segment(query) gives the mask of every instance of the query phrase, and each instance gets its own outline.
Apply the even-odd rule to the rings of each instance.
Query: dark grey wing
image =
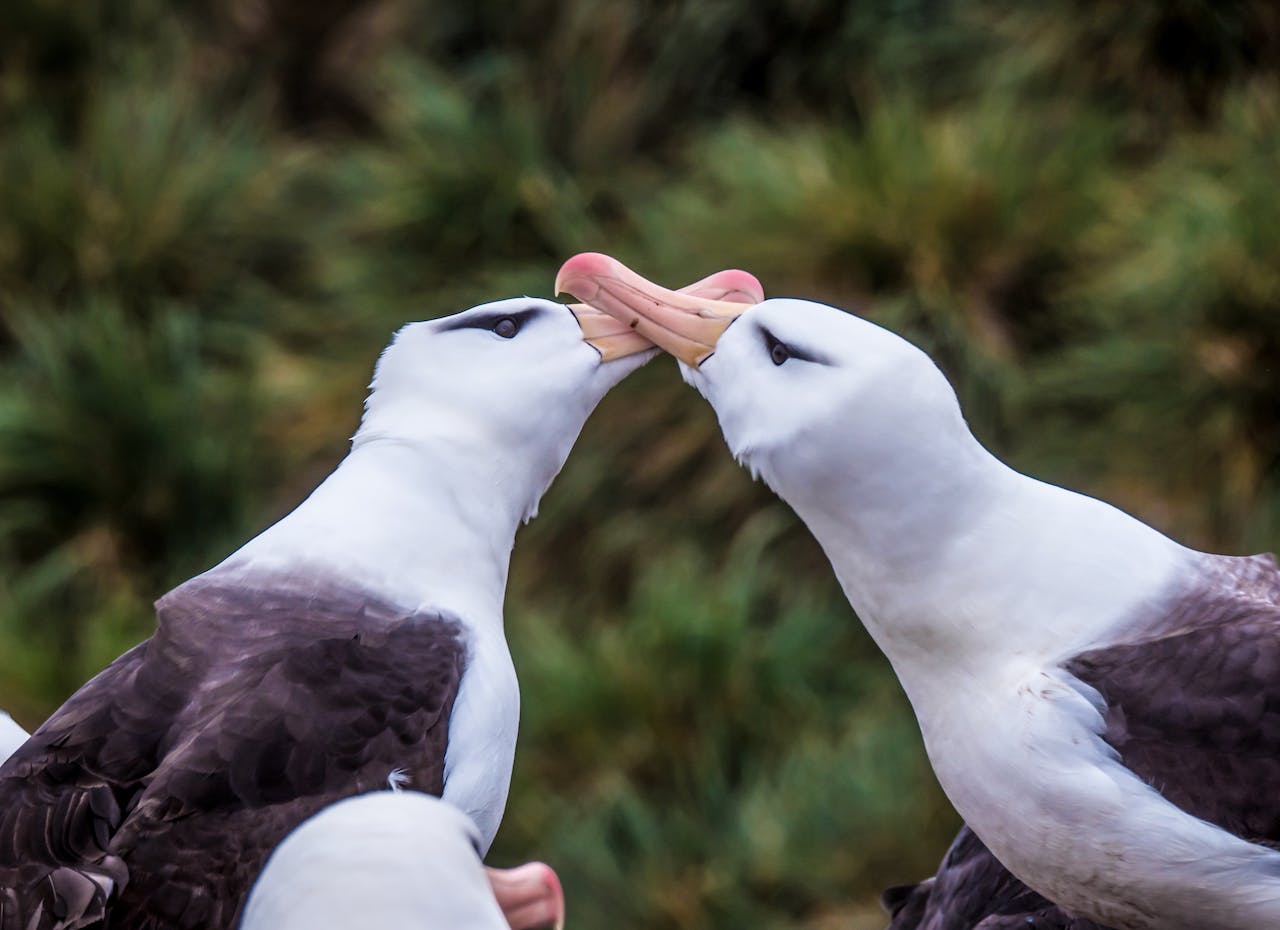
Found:
[[[107,906],[105,927],[183,930],[231,927],[254,877],[276,843],[311,813],[339,798],[385,787],[392,769],[402,769],[414,789],[441,794],[449,717],[466,661],[460,624],[435,614],[409,616],[358,592],[253,590],[203,583],[186,585],[159,603],[160,631],[142,650],[131,681],[115,677],[87,694],[80,692],[49,722],[53,724],[76,704],[93,708],[77,725],[105,742],[120,708],[146,704],[138,683],[167,681],[182,699],[149,734],[153,746],[140,757],[129,757],[126,746],[62,761],[65,746],[27,752],[19,773],[7,763],[3,774],[23,783],[33,776],[56,780],[56,790],[28,798],[13,819],[18,837],[0,863],[0,893],[13,899],[0,929],[21,928],[38,912],[37,929],[71,926],[57,916],[66,907],[43,880],[22,865],[35,831],[62,809],[82,811],[60,828],[77,843],[53,842],[52,857],[73,871],[100,871],[100,859],[117,867],[117,896]],[[97,779],[104,758],[131,775],[125,786],[95,806],[84,787]]]
[[[1106,930],[1093,922],[1071,917],[1009,873],[966,825],[961,829],[934,877],[915,885],[898,886],[883,893],[882,904],[892,917],[889,930],[1045,930]]]
[[[441,794],[448,718],[462,672],[462,653],[454,630],[435,620],[406,623],[383,633],[316,641],[263,662],[266,667],[236,699],[219,707],[218,719],[164,761],[136,809],[112,841],[112,849],[129,864],[131,881],[112,914],[127,927],[230,927],[248,889],[272,848],[302,820],[339,798],[387,787],[391,771],[401,769],[415,789]]]
[[[1280,607],[1274,599],[1280,584],[1273,560],[1211,558],[1208,564],[1224,567],[1167,603],[1157,619],[1144,623],[1145,634],[1133,641],[1085,652],[1065,663],[1066,669],[1099,692],[1105,702],[1105,740],[1119,753],[1122,763],[1181,809],[1250,841],[1273,845],[1280,841],[1280,719]],[[1248,575],[1224,570],[1237,567],[1253,569]]]
[[[1280,786],[1280,573],[1272,556],[1236,558],[1205,556],[1198,576],[1132,624],[1125,642],[1077,655],[1063,667],[1100,693],[1105,703],[1105,738],[1128,767],[1180,808],[1251,840],[1271,844],[1280,840],[1280,808],[1273,801]],[[962,829],[933,879],[888,890],[882,902],[893,916],[890,930],[1011,930],[1016,927],[1049,930],[1095,930],[1095,923],[1071,918],[1011,875],[967,827]]]
[[[125,653],[75,694],[0,767],[0,930],[26,930],[33,915],[38,915],[34,927],[80,927],[101,919],[109,892],[127,881],[127,868],[109,849],[110,840],[157,763],[166,734],[187,699],[186,682],[176,676],[156,673],[179,658],[165,653],[163,645],[150,640]]]
[[[1178,807],[1248,839],[1274,845],[1280,838],[1280,810],[1274,800],[1280,785],[1280,573],[1272,556],[1237,558],[1205,556],[1202,574],[1146,617],[1136,619],[1126,642],[1083,653],[1064,664],[1066,669],[1099,692],[1105,702],[1105,738],[1126,765]],[[935,876],[919,884],[888,889],[881,901],[892,916],[891,930],[1102,930],[1090,921],[1072,918],[1010,874],[968,828],[962,828]]]
[[[143,796],[110,843],[112,851],[129,863],[130,883],[111,912],[112,924],[135,930],[233,927],[250,886],[273,848],[304,819],[337,799],[387,787],[390,773],[400,769],[413,789],[441,795],[450,715],[466,663],[462,626],[437,614],[406,616],[372,599],[335,591],[309,599],[300,613],[298,599],[265,593],[245,600],[242,591],[202,591],[202,610],[233,626],[221,638],[235,675],[199,691],[184,719],[184,742],[167,753]],[[250,641],[237,640],[244,627]]]

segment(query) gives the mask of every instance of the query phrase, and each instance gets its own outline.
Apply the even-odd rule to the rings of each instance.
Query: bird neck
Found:
[[[995,458],[970,436],[967,445],[949,448],[945,457],[923,454],[893,470],[868,470],[843,482],[837,505],[806,498],[796,509],[823,546],[853,607],[892,663],[912,697],[954,675],[984,677],[1017,672],[1014,666],[1059,660],[1098,640],[1139,605],[1166,590],[1188,550],[1106,503],[1023,476]]]
[[[386,439],[359,442],[339,466],[299,507],[251,541],[215,569],[302,575],[314,571],[349,580],[409,609],[432,608],[451,612],[472,622],[500,626],[510,556],[517,528],[541,495],[515,465],[499,457],[467,454],[467,450]]]

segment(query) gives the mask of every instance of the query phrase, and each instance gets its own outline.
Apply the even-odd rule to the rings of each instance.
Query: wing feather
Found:
[[[1104,738],[1119,754],[1121,762],[1179,808],[1250,841],[1271,845],[1280,842],[1280,808],[1274,800],[1280,788],[1280,639],[1280,574],[1269,556],[1240,559],[1206,556],[1206,573],[1147,620],[1137,636],[1074,656],[1063,667],[1100,693],[1106,705]]]
[[[1125,631],[1122,641],[1075,656],[1063,666],[1104,699],[1105,738],[1128,767],[1180,808],[1252,841],[1273,845],[1280,839],[1280,812],[1273,801],[1280,786],[1280,574],[1273,556],[1241,558],[1204,556],[1201,573],[1159,609]],[[966,826],[961,829],[934,877],[918,884],[889,889],[881,900],[892,916],[890,930],[1105,930],[1094,923],[1072,917],[1016,879]]]
[[[363,593],[311,587],[304,599],[293,585],[248,589],[204,579],[184,585],[157,604],[159,624],[155,637],[126,654],[78,692],[0,770],[0,930],[56,930],[86,926],[109,915],[111,926],[181,930],[231,927],[253,878],[276,843],[306,817],[343,796],[384,788],[391,769],[405,769],[418,789],[441,794],[449,717],[465,665],[466,648],[461,624],[435,613],[409,615]]]

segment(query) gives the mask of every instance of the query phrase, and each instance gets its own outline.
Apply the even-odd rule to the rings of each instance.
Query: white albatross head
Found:
[[[798,299],[769,299],[750,306],[667,292],[602,254],[583,253],[563,264],[555,288],[634,325],[633,329],[680,359],[682,374],[713,406],[730,452],[806,517],[809,509],[830,510],[835,500],[861,511],[883,495],[886,479],[898,487],[911,487],[911,472],[934,472],[948,467],[955,451],[976,445],[963,419],[953,388],[931,359],[919,348],[883,327],[830,306]]]
[[[483,476],[496,485],[493,503],[509,501],[526,521],[536,513],[537,502],[563,465],[585,421],[608,390],[654,355],[641,339],[607,361],[590,343],[568,307],[548,300],[517,298],[484,304],[447,317],[409,324],[401,328],[377,364],[360,427],[353,440],[353,452],[373,443],[391,442],[427,451],[434,460],[445,460],[463,475]]]
[[[597,309],[525,297],[489,302],[449,316],[403,325],[378,360],[349,455],[299,507],[238,550],[217,568],[263,571],[293,570],[297,565],[326,566],[353,575],[408,604],[429,603],[460,613],[477,607],[476,597],[458,596],[458,565],[478,567],[463,578],[482,590],[481,609],[491,612],[505,586],[507,561],[518,525],[535,517],[539,501],[564,464],[585,422],[607,391],[657,353],[651,342]],[[756,303],[764,296],[757,280],[744,272],[722,271],[684,288],[705,297]]]
[[[535,515],[538,501],[563,465],[589,414],[611,388],[657,353],[651,342],[597,309],[529,298],[514,298],[480,305],[457,314],[404,326],[378,361],[361,425],[353,441],[353,451],[373,442],[390,441],[429,450],[484,473],[497,463],[495,479],[526,521]],[[685,290],[708,298],[756,302],[764,296],[757,281],[745,272],[724,271],[688,286]]]
[[[292,831],[272,853],[249,894],[239,930],[502,930],[563,925],[564,904],[560,883],[551,869],[539,862],[497,875],[483,867],[479,852],[480,837],[471,819],[440,799],[415,791],[379,791],[350,798],[327,807]],[[515,895],[511,879],[500,885],[501,877],[522,871],[530,877],[522,891],[526,900],[519,906],[500,901],[494,893]]]

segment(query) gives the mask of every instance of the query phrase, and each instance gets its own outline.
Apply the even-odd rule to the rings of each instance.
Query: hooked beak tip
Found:
[[[599,290],[598,278],[615,276],[615,270],[619,263],[602,253],[586,252],[575,255],[563,263],[556,276],[554,287],[556,295],[569,295],[587,303]]]

